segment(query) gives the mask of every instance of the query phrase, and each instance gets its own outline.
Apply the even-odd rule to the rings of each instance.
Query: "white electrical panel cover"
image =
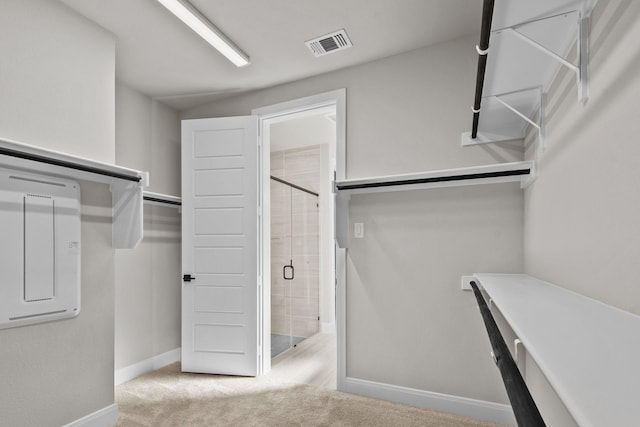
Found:
[[[0,329],[8,328],[76,316],[80,310],[80,241],[81,233],[80,210],[80,186],[76,181],[0,168]]]

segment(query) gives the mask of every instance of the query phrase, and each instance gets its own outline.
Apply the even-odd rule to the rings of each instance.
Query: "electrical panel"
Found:
[[[0,168],[0,329],[8,328],[76,316],[80,310],[80,275],[81,209],[79,184],[71,180]]]

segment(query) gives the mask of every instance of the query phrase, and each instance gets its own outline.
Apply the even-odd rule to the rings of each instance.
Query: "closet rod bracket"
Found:
[[[541,85],[537,87],[529,88],[504,93],[494,94],[483,96],[483,99],[492,99],[499,103],[532,126],[537,129],[539,137],[539,147],[543,152],[546,147],[546,134],[545,127],[546,123],[545,116],[546,96]],[[509,95],[532,91],[537,90],[539,94],[538,106],[539,104],[537,121],[535,121],[506,101],[503,98]],[[525,138],[527,135],[506,135],[492,134],[484,132],[479,132],[476,138],[471,138],[471,132],[466,132],[461,134],[461,145],[466,146],[491,143],[501,142]]]
[[[588,81],[589,43],[589,17],[587,13],[578,18],[577,44],[578,54],[578,65],[573,64],[565,58],[559,55],[538,42],[525,35],[516,29],[518,26],[504,28],[499,31],[512,35],[529,45],[557,61],[575,73],[578,93],[578,100],[584,104],[588,99]]]

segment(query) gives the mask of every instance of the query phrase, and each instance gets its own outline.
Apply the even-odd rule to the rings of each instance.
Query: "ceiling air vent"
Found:
[[[341,28],[341,30],[325,35],[319,37],[305,42],[314,55],[317,57],[345,49],[353,45],[347,35],[345,30]]]

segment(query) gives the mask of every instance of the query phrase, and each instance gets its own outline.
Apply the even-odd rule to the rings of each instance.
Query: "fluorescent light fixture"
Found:
[[[249,64],[249,57],[230,40],[201,13],[195,7],[185,0],[157,0],[165,7],[200,36],[215,48],[236,66],[241,67]]]

